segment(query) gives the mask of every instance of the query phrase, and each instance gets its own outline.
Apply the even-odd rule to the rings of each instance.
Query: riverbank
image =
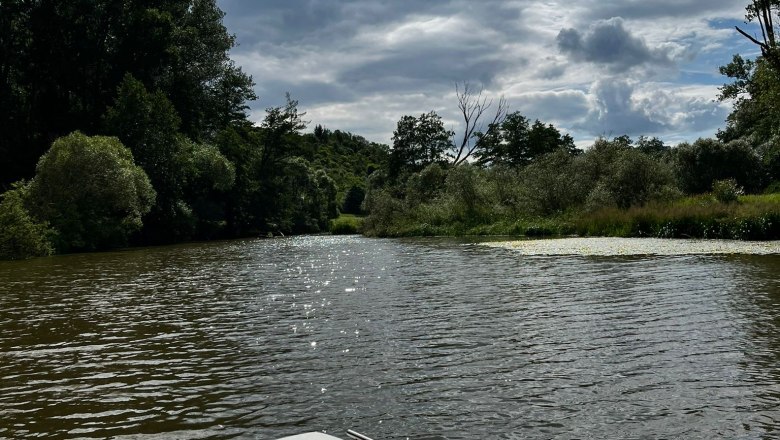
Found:
[[[644,206],[626,209],[606,208],[588,212],[571,212],[552,217],[538,218],[499,219],[495,221],[457,222],[429,222],[419,218],[396,216],[390,224],[378,225],[370,216],[365,220],[364,234],[371,236],[394,237],[479,235],[509,235],[525,237],[544,237],[573,235],[584,236],[682,238],[753,240],[780,240],[780,194],[740,196],[736,202],[724,203],[709,195],[692,196],[665,203],[651,203]]]

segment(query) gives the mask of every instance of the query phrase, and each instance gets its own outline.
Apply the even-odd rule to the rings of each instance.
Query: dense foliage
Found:
[[[25,204],[26,196],[29,186],[21,183],[0,196],[0,259],[20,259],[50,255],[53,251],[49,238],[51,232],[47,224],[36,220],[29,212]]]
[[[158,90],[167,97],[181,121],[181,131],[193,140],[203,140],[225,125],[244,118],[245,101],[254,97],[251,79],[229,60],[228,51],[234,44],[234,37],[228,34],[222,23],[223,14],[213,0],[164,0],[152,2],[120,2],[112,0],[70,0],[36,1],[11,0],[0,2],[0,105],[6,115],[0,120],[0,174],[3,184],[32,176],[36,162],[56,138],[76,130],[99,135],[106,110],[115,101],[117,88],[129,73],[149,90]]]
[[[130,234],[139,230],[142,225],[142,218],[151,208],[155,198],[155,192],[146,174],[141,168],[134,164],[131,152],[115,138],[99,136],[89,137],[79,132],[75,132],[54,142],[50,150],[41,157],[37,167],[37,173],[30,185],[27,201],[35,217],[49,223],[56,231],[55,248],[61,251],[77,251],[105,249],[125,245]]]
[[[401,181],[389,183],[380,179],[370,179],[378,184],[370,188],[366,202],[371,212],[364,224],[364,232],[375,235],[427,234],[432,231],[445,234],[473,232],[487,225],[500,225],[495,232],[514,232],[510,225],[569,215],[576,212],[588,212],[606,208],[625,208],[680,196],[674,169],[675,158],[670,153],[658,158],[643,152],[625,136],[613,140],[601,139],[584,152],[563,147],[535,158],[526,166],[515,166],[505,163],[485,167],[478,164],[465,164],[454,167],[438,164],[433,164]]]
[[[766,165],[759,152],[744,140],[723,141],[712,139],[702,139],[670,148],[657,139],[640,138],[636,143],[624,135],[613,139],[600,139],[584,151],[574,151],[564,146],[531,159],[524,165],[512,162],[463,164],[458,166],[436,163],[397,179],[372,178],[366,201],[370,214],[362,226],[365,233],[379,236],[478,234],[558,234],[565,233],[627,235],[684,236],[688,233],[713,238],[778,238],[773,222],[780,214],[780,207],[767,203],[755,204],[749,209],[719,207],[723,205],[742,203],[744,192],[755,193],[765,190],[770,180]],[[667,210],[685,196],[711,192],[714,206],[703,210],[689,205]],[[728,220],[724,218],[730,212],[739,212],[738,216]],[[748,234],[743,231],[747,226],[756,230]],[[751,225],[756,222],[761,225],[760,231]],[[684,213],[698,211],[692,218]]]
[[[111,0],[29,2],[14,0],[0,2],[0,103],[4,116],[0,121],[0,190],[8,190],[0,206],[3,258],[48,254],[53,246],[59,252],[110,248],[127,244],[154,244],[196,239],[325,231],[341,209],[360,214],[368,174],[387,165],[388,149],[350,134],[318,127],[313,134],[301,134],[307,123],[290,97],[286,105],[267,109],[265,120],[257,127],[247,120],[246,101],[255,98],[252,79],[231,61],[228,54],[235,41],[222,24],[223,14],[214,0],[164,0],[153,2],[118,2]],[[31,178],[30,187],[12,182]]]

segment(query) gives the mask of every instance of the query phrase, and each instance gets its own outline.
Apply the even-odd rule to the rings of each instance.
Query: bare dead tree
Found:
[[[758,21],[761,31],[761,40],[749,34],[745,31],[736,26],[735,27],[737,31],[753,43],[760,47],[763,56],[773,67],[778,72],[780,72],[780,49],[777,44],[774,20],[772,14],[777,14],[780,9],[780,1],[776,0],[753,0],[751,4],[746,7],[747,12],[746,17],[748,22]]]
[[[454,145],[452,157],[455,166],[465,162],[479,148],[479,135],[485,133],[483,130],[484,126],[483,115],[489,110],[493,103],[493,98],[489,99],[483,95],[483,89],[475,90],[468,82],[461,84],[456,84],[456,93],[458,101],[458,106],[464,122],[462,137],[459,144]],[[508,107],[506,100],[502,95],[498,101],[493,117],[487,125],[488,130],[496,129],[507,115]]]

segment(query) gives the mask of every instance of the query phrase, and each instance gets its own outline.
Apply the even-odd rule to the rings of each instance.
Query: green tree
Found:
[[[780,108],[777,104],[780,100],[780,47],[777,40],[777,21],[780,17],[780,0],[753,0],[746,7],[746,21],[758,24],[760,29],[760,36],[755,36],[737,27],[738,31],[761,49],[761,55],[754,60],[745,59],[739,55],[735,55],[729,64],[720,68],[720,72],[733,81],[721,88],[720,100],[734,101],[734,108],[727,120],[726,128],[718,133],[718,138],[724,142],[743,140],[749,143],[761,157],[770,181],[780,181]]]
[[[636,143],[635,148],[639,151],[647,155],[657,159],[664,158],[669,153],[670,147],[664,144],[662,140],[656,137],[649,138],[644,136],[640,136]]]
[[[780,74],[773,70],[762,58],[756,61],[746,60],[736,54],[731,63],[720,68],[721,73],[733,79],[732,83],[722,86],[719,98],[723,100],[730,100],[734,102],[734,109],[727,119],[727,124],[725,130],[719,132],[718,138],[725,142],[738,139],[745,139],[754,146],[759,148],[768,141],[780,137],[780,108],[777,104],[780,99]]]
[[[445,181],[445,194],[451,214],[451,219],[467,224],[478,224],[487,220],[487,203],[488,195],[484,183],[484,170],[470,164],[464,165],[452,168],[447,174]]]
[[[659,161],[637,149],[622,149],[607,170],[606,174],[602,175],[597,183],[601,188],[609,193],[618,207],[624,209],[633,206],[641,206],[663,194],[666,188],[674,187],[674,176],[670,167],[665,163]]]
[[[520,188],[518,196],[518,202],[524,210],[532,214],[545,216],[559,214],[570,208],[582,203],[585,195],[580,185],[581,177],[576,174],[578,169],[574,167],[574,157],[563,150],[559,150],[541,157],[520,171]]]
[[[280,164],[284,172],[280,174],[276,183],[276,210],[272,212],[268,222],[269,228],[288,233],[317,232],[327,230],[328,220],[338,216],[335,185],[333,181],[324,171],[313,169],[308,161],[300,157],[288,158]]]
[[[99,136],[89,137],[79,132],[75,132],[54,142],[51,148],[39,161],[36,175],[30,184],[29,197],[32,213],[38,218],[51,224],[57,231],[56,247],[60,252],[103,249],[125,245],[129,235],[142,227],[142,216],[149,211],[154,201],[155,193],[144,171],[133,162],[132,153],[116,138]]]
[[[18,183],[10,190],[0,195],[0,259],[22,259],[50,255],[53,251],[49,238],[52,233],[47,224],[32,217],[25,205],[29,185],[24,183]]]
[[[567,134],[563,135],[551,124],[546,125],[537,119],[532,125],[529,120],[517,111],[507,115],[497,128],[491,128],[485,133],[476,133],[480,139],[475,156],[480,165],[507,165],[511,167],[522,167],[545,155],[561,149],[573,154],[577,151],[571,136]]]
[[[700,139],[691,144],[683,143],[673,150],[673,161],[682,191],[695,194],[709,192],[714,181],[718,180],[733,179],[747,191],[756,191],[762,187],[765,176],[761,159],[755,151],[744,141],[737,140],[725,143],[714,139]]]
[[[342,204],[342,208],[341,211],[348,214],[362,214],[362,204],[366,194],[365,189],[359,186],[352,186],[345,194]]]
[[[0,108],[8,109],[9,115],[0,119],[0,151],[5,159],[0,162],[1,185],[33,175],[35,163],[55,138],[76,130],[100,134],[103,114],[115,99],[118,86],[129,73],[149,90],[160,90],[172,104],[181,120],[181,132],[196,140],[205,140],[230,122],[245,118],[245,101],[254,98],[252,80],[229,60],[229,51],[236,41],[222,25],[223,14],[213,0],[163,0],[152,2],[104,0],[59,0],[37,1],[11,0],[0,2]]]
[[[577,158],[574,175],[579,178],[580,197],[585,196],[588,209],[599,208],[613,205],[624,209],[633,206],[640,206],[665,194],[675,192],[675,179],[671,166],[659,158],[663,144],[660,140],[652,140],[642,137],[635,148],[631,139],[625,135],[610,139],[598,139],[591,148]]]
[[[780,18],[780,0],[753,0],[746,6],[746,15],[745,17],[748,22],[756,22],[759,26],[761,30],[761,41],[736,26],[737,31],[760,48],[762,53],[762,57],[768,61],[776,71],[780,71],[780,48],[776,37],[777,31],[773,14]]]
[[[235,44],[235,36],[229,34],[223,24],[224,13],[218,8],[216,0],[188,0],[176,12],[172,37],[173,44],[167,49],[173,52],[169,68],[153,85],[165,91],[182,119],[182,132],[197,141],[210,137],[217,131],[233,122],[245,119],[246,101],[256,99],[251,77],[242,72],[229,57],[229,51]]]
[[[214,145],[193,142],[185,138],[184,143],[184,154],[187,159],[185,172],[186,182],[181,201],[191,212],[193,225],[192,236],[201,239],[208,239],[230,235],[227,226],[227,209],[225,198],[235,185],[236,173],[235,167]]]
[[[264,215],[268,211],[266,199],[270,196],[262,191],[266,186],[263,182],[267,177],[260,169],[262,147],[258,130],[248,124],[231,124],[215,137],[215,144],[223,155],[234,165],[235,173],[234,186],[223,197],[226,226],[227,234],[234,236],[241,236],[257,234],[264,229]]]
[[[29,19],[29,8],[20,1],[2,1],[0,5],[0,108],[4,114],[0,118],[0,189],[14,181],[24,177],[29,177],[36,161],[41,152],[38,148],[29,148],[31,135],[28,122],[29,98],[25,88],[25,74],[28,67],[28,43],[30,38]]]
[[[430,164],[446,162],[445,153],[453,148],[452,140],[453,132],[446,129],[440,116],[433,111],[418,116],[404,116],[398,121],[396,129],[393,134],[393,145],[390,155],[390,175],[397,176],[403,171],[418,171]]]
[[[180,120],[172,104],[161,91],[149,92],[141,82],[128,74],[124,78],[118,89],[116,101],[107,111],[105,117],[105,127],[107,132],[118,137],[122,143],[130,149],[138,165],[145,171],[157,193],[156,203],[152,211],[146,219],[143,241],[154,243],[169,242],[188,238],[192,235],[195,224],[191,210],[184,201],[184,194],[188,178],[192,170],[191,162],[192,144],[179,132]]]
[[[272,173],[275,168],[281,161],[290,156],[295,144],[296,136],[307,126],[308,122],[303,120],[305,113],[298,110],[298,101],[291,99],[289,92],[286,96],[286,102],[285,106],[274,107],[266,109],[266,115],[260,127],[260,140],[262,144],[262,151],[259,166],[264,173]]]

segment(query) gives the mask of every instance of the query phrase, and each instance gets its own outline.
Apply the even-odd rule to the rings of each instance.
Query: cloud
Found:
[[[464,81],[483,87],[490,97],[506,96],[511,108],[571,132],[578,141],[601,133],[666,135],[681,138],[714,132],[724,122],[726,107],[713,103],[716,85],[722,82],[716,67],[729,61],[733,52],[747,46],[729,24],[742,18],[745,7],[728,0],[584,0],[576,2],[557,0],[433,0],[419,1],[353,0],[265,0],[259,3],[242,0],[216,0],[226,13],[225,24],[239,44],[230,54],[254,79],[260,100],[252,103],[251,118],[262,121],[264,108],[284,104],[284,92],[289,91],[312,122],[363,136],[373,141],[388,143],[400,116],[436,110],[451,128],[458,129],[459,120],[453,83]]]
[[[510,111],[518,110],[527,117],[531,119],[539,119],[545,122],[563,125],[569,124],[573,121],[580,118],[589,111],[590,105],[588,95],[582,90],[564,90],[562,91],[554,91],[532,92],[510,97],[511,101],[515,103]]]
[[[563,53],[569,55],[574,61],[584,61],[606,66],[610,70],[614,72],[623,72],[633,67],[646,64],[663,65],[669,65],[673,63],[668,51],[663,48],[652,49],[641,39],[632,35],[625,29],[623,20],[619,18],[612,18],[608,20],[600,21],[591,26],[585,34],[571,28],[561,30],[556,38],[558,49]]]
[[[590,92],[592,105],[590,111],[584,120],[584,124],[581,123],[580,128],[588,128],[592,134],[599,135],[653,133],[662,131],[663,125],[654,114],[633,101],[634,88],[635,84],[628,81],[600,80],[593,83]]]
[[[586,20],[595,20],[621,16],[625,19],[653,20],[670,19],[687,19],[693,23],[697,17],[715,18],[720,17],[741,17],[745,10],[745,2],[736,2],[732,0],[709,0],[705,2],[700,0],[588,0],[585,5],[581,5],[587,12],[582,15]]]
[[[631,136],[648,135],[678,137],[684,132],[699,133],[719,124],[725,119],[728,109],[713,99],[718,90],[713,87],[676,87],[670,84],[648,83],[641,84],[635,81],[610,79],[595,81],[589,91],[590,109],[584,119],[574,124],[575,129],[587,131],[590,135],[618,135],[627,134]]]

